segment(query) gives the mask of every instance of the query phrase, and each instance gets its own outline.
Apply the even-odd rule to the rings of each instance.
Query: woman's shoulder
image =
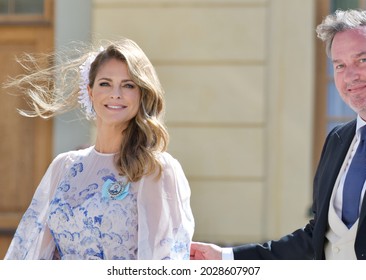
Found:
[[[179,160],[174,156],[168,152],[162,152],[157,155],[158,159],[162,167],[163,171],[163,173],[169,172],[173,170],[175,171],[182,170],[182,165]]]
[[[169,164],[174,163],[179,161],[168,152],[161,152],[157,154],[157,156],[158,160],[162,163],[160,164],[166,165],[164,164]]]
[[[91,146],[87,148],[71,150],[66,152],[63,152],[57,155],[53,160],[52,164],[54,164],[54,165],[66,162],[73,162],[81,158],[82,157],[88,156],[92,151],[94,147],[95,146]]]

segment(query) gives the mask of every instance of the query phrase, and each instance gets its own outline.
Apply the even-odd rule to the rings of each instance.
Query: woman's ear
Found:
[[[92,88],[88,85],[87,86],[88,94],[91,101],[93,100],[92,92]]]

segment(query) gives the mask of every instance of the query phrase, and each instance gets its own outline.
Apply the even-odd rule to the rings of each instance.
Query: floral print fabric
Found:
[[[125,190],[122,197],[107,197],[102,189],[111,182],[124,182],[125,178],[120,176],[114,166],[114,154],[99,154],[93,147],[87,149],[61,154],[53,161],[37,189],[30,205],[20,223],[7,253],[5,259],[52,259],[56,248],[60,259],[189,259],[189,250],[194,228],[194,221],[190,206],[190,189],[182,169],[178,162],[167,153],[163,153],[159,157],[163,166],[163,174],[157,181],[156,174],[147,176],[138,182],[133,182]]]

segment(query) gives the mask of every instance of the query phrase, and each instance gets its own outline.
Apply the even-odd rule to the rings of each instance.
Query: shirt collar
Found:
[[[366,125],[366,121],[365,121],[358,115],[357,116],[356,134],[358,138],[360,135],[360,131],[359,129],[364,126]]]

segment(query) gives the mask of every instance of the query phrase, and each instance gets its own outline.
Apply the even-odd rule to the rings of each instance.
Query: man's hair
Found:
[[[331,49],[333,40],[335,35],[339,32],[360,27],[361,26],[366,26],[366,11],[362,10],[338,10],[331,14],[325,17],[321,24],[318,25],[316,29],[318,39],[319,38],[325,42],[326,54],[331,58]]]

